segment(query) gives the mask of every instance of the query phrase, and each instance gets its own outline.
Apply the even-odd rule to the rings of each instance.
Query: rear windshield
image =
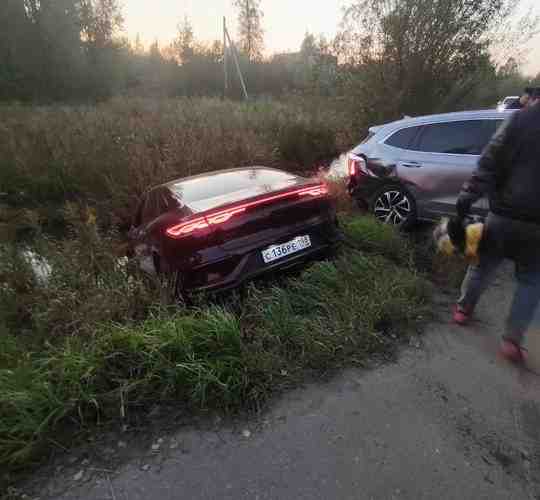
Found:
[[[296,176],[278,170],[257,168],[244,170],[223,172],[194,178],[168,185],[176,197],[195,211],[207,210],[228,203],[289,187],[299,181]]]

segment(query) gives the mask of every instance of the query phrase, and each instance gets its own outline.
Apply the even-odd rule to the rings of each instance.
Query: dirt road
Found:
[[[42,491],[40,498],[138,500],[192,499],[197,500],[316,500],[361,499],[372,500],[411,499],[463,499],[518,500],[540,498],[540,378],[498,363],[495,358],[496,343],[509,302],[511,287],[506,269],[479,308],[479,320],[469,328],[459,329],[449,323],[450,296],[439,298],[440,315],[422,339],[402,352],[397,363],[370,370],[350,370],[326,385],[313,385],[288,394],[257,422],[233,426],[216,425],[204,430],[193,428],[146,442],[133,438],[122,445],[136,448],[131,459],[116,471],[96,470],[91,474],[92,464],[76,463],[56,475]]]

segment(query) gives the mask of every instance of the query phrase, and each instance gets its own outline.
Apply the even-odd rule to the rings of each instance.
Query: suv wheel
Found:
[[[373,198],[370,207],[371,211],[376,218],[382,222],[402,228],[407,228],[414,224],[416,220],[416,205],[414,199],[410,193],[402,187],[395,185],[389,185],[381,189]]]

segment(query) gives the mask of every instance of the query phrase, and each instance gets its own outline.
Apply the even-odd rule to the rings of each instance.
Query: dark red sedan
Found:
[[[146,271],[158,273],[174,273],[178,278],[180,292],[196,290],[214,290],[236,286],[261,274],[284,269],[324,255],[339,239],[334,201],[324,183],[316,179],[308,179],[278,170],[264,167],[251,167],[220,171],[176,180],[154,188],[145,194],[138,208],[130,235],[132,252]]]

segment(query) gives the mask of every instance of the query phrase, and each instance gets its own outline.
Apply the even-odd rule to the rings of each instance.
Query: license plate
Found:
[[[300,236],[286,243],[272,246],[262,251],[262,256],[265,263],[270,263],[301,251],[312,246],[310,237],[306,235],[307,236]]]

